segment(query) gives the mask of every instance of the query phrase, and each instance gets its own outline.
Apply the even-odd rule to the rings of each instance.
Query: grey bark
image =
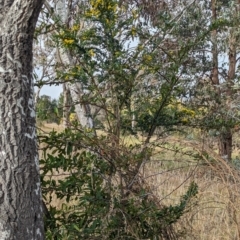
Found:
[[[32,48],[33,36],[36,22],[44,0],[2,0],[0,3],[0,163],[0,240],[9,240],[13,239],[20,240],[44,239],[44,229],[43,225],[40,182],[38,156],[35,127],[35,118],[33,88],[32,65]]]

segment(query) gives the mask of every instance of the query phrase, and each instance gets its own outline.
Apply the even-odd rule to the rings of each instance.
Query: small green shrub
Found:
[[[43,194],[49,208],[49,218],[46,218],[47,239],[142,239],[175,239],[176,235],[173,226],[187,210],[191,200],[197,193],[197,185],[192,183],[185,195],[181,198],[180,203],[174,206],[161,206],[156,198],[152,197],[151,190],[138,173],[134,172],[135,164],[142,162],[145,156],[132,147],[132,153],[126,157],[128,162],[119,157],[125,153],[124,151],[117,156],[109,152],[102,153],[101,151],[105,137],[97,142],[92,132],[75,131],[68,129],[61,133],[52,132],[49,136],[40,136],[40,142],[46,146],[43,149],[43,158],[41,161]],[[53,197],[51,198],[53,192],[57,196],[55,198],[64,200],[62,204],[56,208]],[[57,178],[51,175],[59,175]],[[60,174],[65,174],[62,178]]]

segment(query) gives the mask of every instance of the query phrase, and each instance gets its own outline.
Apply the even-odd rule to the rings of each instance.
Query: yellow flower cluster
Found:
[[[132,36],[136,36],[136,34],[137,32],[135,27],[132,27],[131,30],[131,34]]]
[[[103,5],[105,0],[90,0],[90,3],[92,7],[96,7],[100,5]]]
[[[74,31],[72,32],[77,31],[80,29],[80,26],[78,25],[73,25],[73,28],[72,26],[71,31]]]
[[[96,16],[97,18],[100,14],[100,11],[97,9],[91,8],[91,9],[87,11],[85,15],[88,17]]]
[[[93,50],[93,49],[92,49],[88,51],[88,53],[92,58],[95,54]]]
[[[181,110],[183,111],[182,112],[186,114],[187,115],[194,117],[196,114],[194,111],[186,108],[185,108]]]
[[[77,117],[76,113],[71,113],[69,117],[70,122],[73,123],[75,121],[77,121]]]
[[[117,8],[117,4],[113,4],[111,5],[110,5],[106,8],[110,11],[116,12]]]
[[[194,117],[196,115],[195,111],[192,110],[187,108],[180,103],[178,101],[178,108],[183,114]]]
[[[74,39],[65,39],[63,40],[64,44],[69,45],[73,44],[74,43]]]
[[[117,3],[111,0],[90,0],[91,8],[86,12],[86,16],[89,17],[94,16],[98,17],[101,13],[103,11],[111,11],[116,12],[117,8]]]
[[[150,55],[145,55],[143,58],[144,61],[149,62],[152,60],[152,56]]]
[[[136,10],[132,10],[132,13],[133,19],[137,19],[138,17],[138,12],[137,14]]]
[[[187,108],[180,103],[178,105],[178,109],[183,116],[181,118],[182,123],[186,124],[189,123],[190,123],[191,119],[195,117],[196,115],[195,111],[192,110]]]
[[[115,52],[116,57],[117,57],[121,56],[121,52],[117,51],[118,52]]]
[[[178,119],[180,119],[182,123],[186,124],[190,123],[191,119],[192,119],[196,116],[196,112],[184,106],[182,102],[181,101],[177,101],[173,100],[174,101],[170,104],[169,104],[167,108],[171,111],[176,111],[176,113],[178,113],[180,118]]]

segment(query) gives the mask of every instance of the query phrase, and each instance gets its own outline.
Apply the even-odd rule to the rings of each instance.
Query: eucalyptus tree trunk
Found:
[[[63,123],[64,127],[68,127],[69,125],[70,109],[71,108],[69,99],[70,97],[70,93],[67,87],[66,86],[65,82],[63,85]]]
[[[71,96],[73,102],[75,107],[75,111],[79,121],[83,127],[92,128],[94,127],[91,111],[90,105],[88,104],[81,104],[80,102],[83,92],[82,87],[80,83],[67,83],[67,88],[69,89]]]
[[[93,120],[91,112],[91,108],[89,104],[81,103],[81,99],[84,93],[83,89],[82,88],[82,84],[80,83],[74,82],[76,83],[67,82],[65,85],[66,89],[70,92],[71,97],[75,107],[75,111],[78,119],[81,125],[85,127],[92,128],[93,128]],[[65,23],[69,20],[68,17],[68,13],[71,10],[67,10],[66,4],[65,0],[58,0],[56,4],[56,13],[61,22]],[[67,64],[71,66],[75,65],[74,64],[73,57],[69,54],[65,52],[61,49],[60,48],[57,52],[58,56],[58,60],[62,65]],[[49,8],[48,5],[47,8]]]
[[[7,240],[15,239],[17,240],[44,239],[44,231],[42,213],[42,207],[40,183],[38,155],[35,128],[35,118],[33,88],[32,65],[32,48],[33,36],[37,19],[44,0],[2,0],[0,3],[0,107],[0,180],[0,240]]]

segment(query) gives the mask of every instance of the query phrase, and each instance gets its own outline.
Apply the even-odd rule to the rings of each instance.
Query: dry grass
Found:
[[[197,204],[193,206],[190,212],[183,216],[178,225],[181,230],[186,229],[186,234],[184,239],[197,239],[205,240],[209,239],[213,240],[226,239],[239,239],[239,214],[240,204],[239,183],[238,185],[228,182],[223,182],[218,177],[210,178],[204,174],[202,176],[201,168],[195,170],[196,175],[191,176],[189,179],[189,173],[185,173],[178,171],[163,173],[152,179],[152,183],[155,187],[155,193],[164,205],[173,205],[179,203],[180,197],[185,194],[190,183],[193,179],[198,185],[199,189],[199,193],[196,200]],[[200,171],[201,177],[197,175]]]
[[[39,131],[42,132],[48,133],[52,131],[53,130],[57,131],[58,132],[62,131],[63,129],[64,131],[64,127],[65,126],[54,123],[50,123],[40,122],[42,123],[38,123],[37,126]]]
[[[179,203],[180,197],[186,193],[188,187],[192,181],[196,182],[199,188],[197,199],[195,199],[190,211],[184,215],[177,225],[180,231],[186,230],[183,239],[210,240],[228,239],[240,240],[240,178],[239,174],[236,170],[221,159],[216,153],[196,142],[179,140],[182,144],[200,154],[203,152],[209,157],[203,156],[204,161],[208,165],[204,165],[194,162],[186,161],[185,157],[180,154],[174,156],[175,160],[175,167],[172,160],[170,164],[172,169],[163,167],[167,160],[161,164],[158,162],[147,164],[145,171],[145,177],[152,186],[155,195],[163,205],[167,205]],[[168,159],[173,159],[172,153],[170,151]],[[176,139],[169,139],[169,142],[176,142]],[[211,161],[208,160],[210,156]]]
[[[167,142],[174,145],[182,146],[185,152],[191,151],[199,154],[204,159],[200,162],[193,161],[190,156],[186,156],[180,151],[176,154],[165,149],[156,148],[156,155],[152,161],[145,165],[144,170],[144,175],[145,179],[151,187],[153,193],[158,199],[161,204],[168,205],[174,205],[179,203],[180,197],[186,193],[188,187],[192,181],[196,182],[199,188],[199,192],[196,199],[193,202],[189,212],[183,216],[177,225],[179,231],[186,233],[182,239],[189,240],[240,240],[240,173],[224,161],[213,151],[207,147],[196,141],[190,141],[179,139],[169,138]],[[53,128],[58,131],[62,131],[63,127],[52,124],[48,124],[42,127],[44,131],[48,132]],[[59,200],[52,194],[53,202],[56,207],[60,208],[65,199]],[[55,173],[54,179],[59,179],[64,178],[64,173]],[[136,143],[134,139],[124,139],[125,143],[130,144]]]

